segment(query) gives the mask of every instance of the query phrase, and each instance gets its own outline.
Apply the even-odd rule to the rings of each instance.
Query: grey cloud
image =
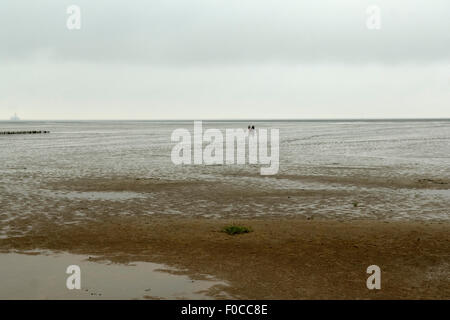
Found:
[[[420,62],[450,60],[450,2],[443,0],[362,1],[234,0],[222,1],[198,0],[185,1],[165,0],[148,1],[128,0],[65,0],[61,1],[43,0],[37,1],[7,0],[1,2],[0,59],[15,60],[46,57],[56,61],[81,61],[162,64],[297,63],[320,61],[345,63],[364,62],[394,63],[408,61]],[[376,4],[382,9],[382,28],[378,31],[368,31],[365,25],[366,15],[365,10],[369,4]],[[80,5],[82,12],[82,28],[79,32],[66,30],[66,7],[71,4]]]

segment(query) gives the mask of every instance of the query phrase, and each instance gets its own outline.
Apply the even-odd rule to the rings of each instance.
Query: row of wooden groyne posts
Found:
[[[6,135],[23,134],[45,134],[50,133],[50,131],[42,130],[34,130],[32,131],[0,131],[0,135]]]

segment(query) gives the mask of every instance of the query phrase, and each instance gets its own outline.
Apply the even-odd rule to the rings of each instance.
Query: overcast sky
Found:
[[[0,5],[0,119],[8,119],[16,112],[23,119],[124,119],[311,118],[351,118],[450,117],[450,1],[446,0],[339,0],[148,0],[1,0]],[[68,30],[66,8],[73,4],[81,8],[81,30]],[[381,10],[381,30],[369,30],[366,25],[368,5],[377,5]]]

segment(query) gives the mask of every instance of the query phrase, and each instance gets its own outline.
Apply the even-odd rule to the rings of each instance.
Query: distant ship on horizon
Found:
[[[20,121],[20,119],[15,112],[14,117],[13,115],[10,119],[10,121]]]

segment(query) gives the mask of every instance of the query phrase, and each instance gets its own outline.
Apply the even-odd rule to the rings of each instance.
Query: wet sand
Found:
[[[57,225],[50,220],[40,223],[24,235],[0,240],[0,251],[43,249],[90,255],[120,263],[143,261],[166,264],[183,270],[193,278],[202,274],[209,274],[228,282],[230,286],[208,292],[212,297],[221,298],[224,293],[234,298],[259,299],[450,299],[450,226],[448,222],[351,221],[311,220],[295,218],[213,219],[175,216],[169,217],[147,216],[111,216],[106,219],[87,220],[78,224]],[[382,290],[367,290],[366,285],[366,267],[377,264],[382,270]],[[231,236],[219,231],[229,223],[243,224],[252,228],[253,232],[247,234]]]
[[[110,261],[125,264],[136,261],[163,264],[178,269],[179,273],[201,281],[206,273],[223,282],[228,286],[212,286],[203,295],[218,299],[226,297],[249,299],[450,299],[450,236],[448,178],[400,177],[394,181],[362,175],[347,177],[319,176],[282,176],[253,180],[243,183],[233,178],[230,182],[204,179],[171,180],[156,178],[119,176],[64,179],[60,177],[40,179],[18,171],[13,173],[16,180],[2,190],[0,217],[0,252],[50,251],[96,257],[99,262]],[[366,286],[366,268],[371,265],[378,265],[382,272],[381,290],[368,290]],[[220,231],[228,223],[252,227],[253,233],[231,236]],[[121,297],[143,297],[138,291]],[[164,297],[174,297],[174,292]]]
[[[171,133],[178,128],[191,128],[192,122],[47,122],[2,124],[4,130],[51,130],[50,135],[21,135],[1,136],[0,145],[0,251],[0,264],[9,261],[5,252],[46,251],[97,257],[99,262],[110,261],[121,263],[125,269],[129,262],[157,263],[177,268],[185,276],[200,280],[206,273],[230,285],[212,288],[208,294],[212,298],[311,299],[347,298],[352,299],[449,299],[450,243],[450,121],[414,121],[258,122],[258,128],[280,128],[280,172],[274,176],[260,176],[260,165],[175,166],[170,158],[172,148]],[[382,290],[370,292],[366,287],[366,268],[374,263],[382,269]],[[219,231],[229,223],[245,224],[253,229],[252,233],[232,237]],[[204,123],[207,128],[242,128],[243,122]],[[142,297],[141,287],[123,284],[129,291],[123,298]],[[43,256],[32,256],[29,263],[42,272],[39,262]],[[177,289],[168,284],[163,297],[174,297]],[[96,292],[110,293],[100,283]],[[59,295],[57,290],[47,296]]]

